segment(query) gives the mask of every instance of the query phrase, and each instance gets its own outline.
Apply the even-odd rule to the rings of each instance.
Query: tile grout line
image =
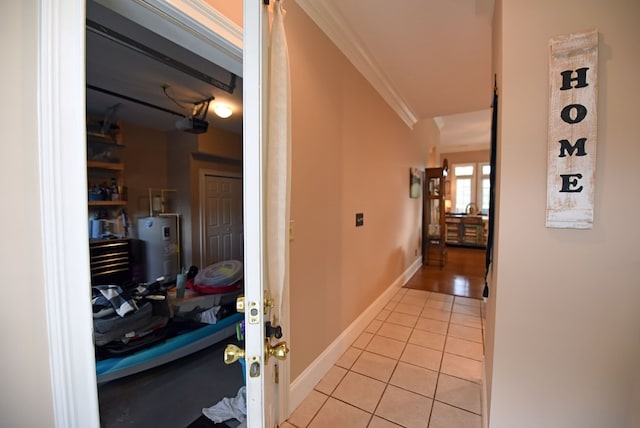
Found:
[[[429,417],[427,423],[427,428],[428,428],[431,423],[431,419],[433,414],[434,405],[436,401],[436,397],[440,380],[440,376],[442,371],[442,366],[444,359],[444,355],[448,336],[451,322],[451,316],[453,308],[453,302],[455,301],[455,297],[453,297],[452,302],[451,309],[449,313],[449,317],[447,323],[447,327],[445,337],[445,343],[444,343],[441,357],[436,379],[436,382],[433,394],[433,399],[431,403],[431,408],[429,412]]]
[[[460,410],[468,413],[482,417],[482,409],[479,414],[464,408],[444,401],[438,400],[435,397],[442,372],[442,360],[441,366],[438,372],[436,387],[436,391],[434,393],[434,397],[432,405],[432,410],[433,412],[433,406],[436,401],[443,404]],[[449,322],[448,321],[447,332],[445,342],[445,349],[446,347],[446,341],[449,337],[449,328],[451,324],[451,318],[453,314],[453,306],[452,304],[452,309]],[[458,379],[465,381],[474,383],[480,385],[482,383],[477,383],[467,379],[445,373],[445,375]],[[472,359],[467,357],[455,354],[449,353],[451,355],[456,355],[465,358]],[[444,355],[447,351],[443,350],[443,361],[444,359]],[[430,425],[431,420],[432,411],[429,420]],[[456,339],[465,340],[459,338],[452,336]],[[458,296],[454,296],[454,300],[453,305],[455,302],[455,298]],[[484,356],[484,349],[483,354]]]
[[[371,414],[367,427],[371,424],[373,420],[377,410],[390,384],[391,379],[396,371],[400,361],[400,359],[408,343],[411,333],[410,333],[397,359],[395,359],[395,364],[393,369],[388,379],[385,383],[385,385],[379,398]],[[399,301],[395,305],[394,309],[397,308]],[[382,323],[383,326],[386,321],[386,318]],[[407,294],[404,292],[403,297]],[[382,326],[377,330],[379,331]],[[385,418],[381,419],[389,420]],[[393,310],[390,311],[393,313]],[[378,333],[376,332],[374,335]],[[392,323],[398,325],[398,324]]]
[[[314,414],[307,425],[307,428],[317,416],[321,410],[326,404],[329,398],[332,398],[343,403],[358,409],[370,415],[369,420],[366,426],[369,426],[373,420],[373,417],[377,415],[375,413],[389,385],[389,382],[384,382],[384,387],[380,396],[372,412],[370,412],[357,406],[353,404],[338,398],[333,395],[339,385],[350,372],[378,381],[383,382],[378,379],[356,372],[352,370],[353,367],[357,361],[357,358],[352,365],[347,369],[345,374],[340,381],[331,391],[327,396],[327,400],[323,404]],[[366,351],[366,346],[361,349],[361,353],[358,357],[358,360],[362,355],[362,353],[367,352],[385,357],[390,358],[390,357],[370,351]],[[390,380],[397,367],[400,358],[394,359],[395,363],[394,368],[388,380]],[[399,302],[398,300],[393,308],[388,311],[392,313]],[[401,356],[408,342],[408,338],[407,341],[404,345],[403,350],[400,354]],[[377,335],[377,331],[379,331],[380,327],[372,334],[373,336]],[[358,337],[364,333],[370,324],[369,324]],[[383,325],[386,321],[386,317],[385,320],[379,320]],[[317,391],[314,386],[314,390],[323,394],[325,394],[321,391]],[[385,305],[385,310],[388,305],[389,304]],[[349,347],[353,347],[352,343]],[[392,301],[388,302],[392,304]],[[386,420],[388,419],[382,418]]]
[[[354,348],[352,343],[350,347],[356,349],[360,352],[358,356],[348,368],[337,366],[345,370],[345,374],[330,391],[328,395],[314,388],[313,390],[328,397],[313,415],[306,426],[301,428],[306,428],[315,420],[330,398],[336,400],[360,410],[368,414],[369,418],[366,426],[370,426],[376,416],[384,420],[393,423],[397,423],[382,416],[376,415],[376,412],[379,407],[383,397],[391,384],[390,382],[397,370],[403,354],[410,342],[410,340],[415,331],[425,331],[431,334],[441,334],[430,330],[423,330],[416,327],[425,309],[429,308],[426,304],[430,301],[444,302],[440,300],[432,299],[433,294],[443,294],[427,291],[428,295],[421,307],[420,312],[416,315],[399,312],[395,310],[407,293],[405,293],[396,301],[390,300],[383,310],[387,310],[390,312],[384,320],[374,319],[380,321],[380,326],[373,332],[369,332],[372,336],[367,345],[362,348]],[[380,396],[371,412],[361,408],[353,404],[338,398],[333,395],[340,384],[350,372],[383,383],[384,387]],[[394,312],[405,315],[416,316],[416,320],[410,329],[409,335],[404,343],[398,357],[394,358],[366,349],[375,336],[399,341],[401,340],[377,334],[385,323],[401,326],[409,327],[392,321],[388,321],[389,316]],[[394,366],[387,380],[383,381],[365,374],[354,371],[353,368],[364,352],[366,352],[394,360]],[[436,399],[436,395],[441,376],[447,342],[449,336],[456,296],[445,295],[452,298],[451,302],[445,302],[449,304],[446,331],[444,335],[444,341],[439,364],[436,376],[436,383],[431,398],[420,393],[399,386],[396,388],[409,392],[431,399],[431,407],[429,411],[429,417],[428,424],[430,424],[433,413],[434,405],[436,401],[474,415],[478,414],[461,407]],[[484,323],[482,317],[482,308],[480,308],[481,313],[480,320],[480,328],[483,335],[483,329]],[[407,362],[406,364],[427,370],[434,371],[418,365]],[[469,379],[452,376],[452,377],[469,382],[477,383]],[[467,358],[476,361],[478,361],[463,355],[451,354],[463,358]],[[392,309],[387,309],[388,303],[395,303]],[[456,339],[463,340],[474,343],[478,342],[455,337]],[[434,318],[423,317],[433,321],[443,321]],[[435,349],[423,346],[416,344],[414,345],[433,350]],[[371,324],[371,322],[360,334],[364,333]],[[474,316],[461,312],[455,312],[463,315]],[[455,324],[460,326],[470,327],[463,324]],[[297,426],[289,422],[293,427],[300,428]],[[441,308],[430,308],[433,309],[442,310]],[[483,358],[484,356],[484,342],[483,344]]]
[[[429,423],[433,411],[433,407],[436,401],[446,405],[474,415],[482,416],[482,415],[450,403],[436,399],[436,394],[442,371],[442,366],[444,359],[444,355],[448,354],[475,361],[480,361],[465,355],[461,355],[454,353],[448,353],[445,348],[449,337],[453,337],[455,339],[473,343],[479,343],[477,342],[453,336],[449,336],[450,327],[452,323],[452,318],[454,313],[475,317],[475,315],[467,314],[463,312],[456,312],[453,310],[456,303],[456,296],[451,296],[453,301],[445,303],[450,303],[450,309],[446,312],[448,312],[447,328],[445,334],[445,343],[442,350],[442,356],[437,373],[436,387],[433,393],[432,401],[432,405],[429,418]],[[422,310],[418,315],[418,319],[422,318],[421,316],[424,310],[428,308],[427,304],[431,299],[432,292],[430,295],[422,306]],[[448,376],[468,382],[479,384],[479,383],[466,378],[452,375],[448,375]],[[417,321],[411,329],[411,333],[407,342],[407,346],[414,331],[424,331],[417,328]],[[430,330],[423,330],[432,334],[441,334],[438,332],[434,332]],[[462,324],[455,324],[461,326],[474,328],[473,327]],[[425,368],[408,362],[407,364],[418,367]],[[401,387],[397,388],[410,392],[414,392]],[[475,307],[472,305],[466,305],[459,303],[464,306]],[[482,318],[478,317],[480,320],[482,330]],[[432,301],[443,302],[440,300],[434,300]],[[424,347],[428,349],[432,349],[434,348]],[[432,318],[428,318],[426,319],[435,320]],[[400,361],[399,359],[396,368]],[[416,346],[422,346],[417,344],[416,344]]]
[[[402,350],[399,355],[395,360],[395,364],[393,369],[388,379],[385,383],[385,386],[380,397],[377,402],[367,426],[370,426],[373,421],[374,417],[379,406],[383,398],[385,393],[391,384],[390,382],[397,369],[400,362],[403,354],[406,349],[410,339],[415,329],[415,326],[420,318],[421,310],[417,317],[416,321],[413,325],[407,339],[402,348]],[[397,422],[391,421],[385,417],[377,416],[384,420],[395,424]],[[397,301],[395,307],[391,312],[392,314],[400,301]],[[423,303],[422,310],[424,308],[428,299]],[[413,392],[403,388],[397,387],[398,388],[409,392]],[[402,325],[391,322],[388,323],[396,325]],[[406,296],[405,292],[402,297]],[[387,322],[386,318],[383,323]],[[431,292],[428,296],[430,297]],[[381,327],[377,330],[379,331]],[[374,335],[378,333],[376,332]],[[435,390],[434,395],[435,397]]]
[[[436,399],[436,395],[438,384],[440,380],[440,376],[442,373],[442,367],[445,351],[447,340],[449,337],[449,331],[452,320],[453,314],[456,313],[463,315],[474,316],[474,315],[467,314],[460,312],[454,312],[453,308],[455,304],[455,298],[458,296],[450,296],[453,298],[451,302],[445,302],[450,304],[450,309],[446,312],[448,312],[447,328],[445,334],[445,343],[442,350],[442,355],[436,377],[436,385],[433,393],[433,397],[429,397],[401,387],[393,385],[394,387],[432,399],[432,403],[429,418],[429,423],[433,411],[433,407],[436,401],[451,407],[453,407],[464,412],[476,415],[481,416],[481,413],[479,414],[459,406],[443,401]],[[403,349],[403,351],[410,342],[409,341],[414,331],[425,331],[432,334],[441,334],[430,330],[417,329],[417,321],[411,328],[411,332]],[[396,364],[392,373],[383,391],[383,395],[389,385],[391,385],[390,381],[398,366],[401,361],[401,356],[396,360]],[[433,293],[431,293],[422,306],[422,310],[417,316],[419,321],[424,310],[428,308],[427,303]],[[454,378],[473,383],[478,384],[477,382],[473,382],[472,380],[452,375],[447,375]],[[479,361],[464,355],[460,355],[453,353],[448,354],[453,355],[460,357],[476,361]],[[432,371],[435,371],[424,367],[407,362],[406,364]],[[378,407],[382,398],[381,396],[372,415],[376,417],[375,411]],[[455,339],[467,341],[473,343],[478,343],[476,342],[453,336]],[[382,354],[378,354],[372,351],[367,351],[364,349],[363,351],[374,353],[383,356]],[[391,321],[389,323],[402,326],[402,324],[397,324]],[[467,327],[470,327],[463,324],[455,324]],[[440,300],[433,300],[439,302],[443,302]],[[432,349],[434,348],[424,347],[427,349]],[[431,317],[426,319],[434,320]],[[416,346],[425,347],[420,345],[416,344]],[[396,301],[396,308],[398,303],[401,303]],[[383,324],[388,321],[382,321]],[[439,320],[435,319],[435,321],[443,321]],[[377,336],[377,332],[373,334]],[[373,379],[378,380],[380,379],[370,378]],[[436,309],[435,307],[430,309]],[[394,310],[390,311],[394,313]],[[412,313],[407,315],[413,315]],[[386,418],[381,418],[386,420]],[[471,305],[467,305],[472,307]]]

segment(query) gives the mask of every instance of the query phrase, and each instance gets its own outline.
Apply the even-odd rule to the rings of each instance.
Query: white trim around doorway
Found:
[[[99,418],[95,362],[92,337],[91,309],[88,288],[90,283],[87,214],[85,108],[85,0],[38,0],[37,7],[39,22],[37,80],[37,123],[38,139],[41,217],[43,271],[50,367],[50,385],[55,426],[69,428],[91,428],[100,426]],[[183,13],[178,14],[175,7],[168,7],[169,2],[164,0],[134,0],[139,5],[146,4],[147,21],[161,22],[165,19],[167,27],[180,30],[171,34],[174,42],[180,37],[182,46],[198,45],[199,54],[207,58],[216,58],[221,54],[211,40],[214,29],[196,24]],[[237,41],[231,44],[229,63],[242,68],[242,50]],[[148,7],[151,2],[158,7],[167,6],[164,11]],[[192,5],[203,2],[191,0]],[[115,3],[106,0],[102,3]]]
[[[92,336],[88,237],[86,180],[79,178],[86,177],[85,110],[85,52],[84,37],[85,25],[84,0],[39,0],[39,25],[37,79],[37,119],[40,187],[42,254],[49,354],[52,398],[55,427],[99,427],[95,363]]]

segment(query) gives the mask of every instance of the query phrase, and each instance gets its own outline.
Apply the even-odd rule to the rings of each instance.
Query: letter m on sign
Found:
[[[597,127],[598,49],[598,36],[597,29],[585,32],[554,37],[550,40],[549,73],[549,107],[547,181],[547,195],[546,226],[552,228],[566,228],[587,229],[593,226],[595,172],[596,158]]]

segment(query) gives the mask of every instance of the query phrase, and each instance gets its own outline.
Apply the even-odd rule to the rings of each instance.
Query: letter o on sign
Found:
[[[587,109],[585,106],[578,104],[569,104],[563,108],[560,115],[563,121],[570,124],[580,123],[587,115]],[[576,111],[574,116],[572,119],[572,111]]]

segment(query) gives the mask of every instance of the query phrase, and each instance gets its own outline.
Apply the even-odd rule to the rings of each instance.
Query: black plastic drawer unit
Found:
[[[112,240],[102,240],[90,242],[90,259],[91,285],[99,285],[112,284],[119,285],[131,279],[131,245],[129,239],[116,239]]]

